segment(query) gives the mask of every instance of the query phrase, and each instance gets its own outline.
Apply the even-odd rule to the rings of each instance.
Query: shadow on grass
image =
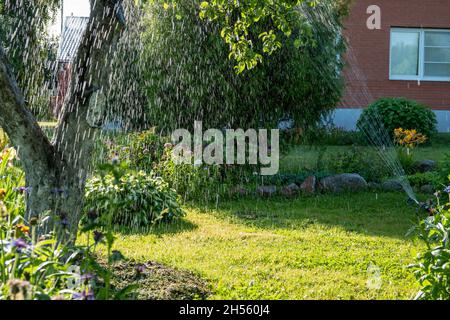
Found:
[[[232,222],[251,226],[263,229],[273,229],[296,230],[308,228],[313,225],[323,225],[331,227],[340,227],[347,231],[369,235],[390,237],[402,239],[406,239],[406,233],[417,220],[417,210],[406,203],[406,195],[399,193],[368,193],[333,195],[322,195],[314,197],[299,197],[295,199],[288,199],[280,197],[269,199],[242,199],[238,201],[225,202],[218,206],[218,210],[210,209],[221,217],[231,219]]]
[[[157,236],[172,235],[184,232],[189,232],[197,229],[198,227],[197,225],[187,220],[183,219],[179,219],[170,223],[160,224],[155,226],[145,227],[138,227],[134,228],[128,227],[118,227],[115,231],[123,235],[133,235],[140,234],[138,235],[152,234]]]

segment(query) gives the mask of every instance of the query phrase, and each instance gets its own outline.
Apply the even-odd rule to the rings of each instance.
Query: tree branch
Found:
[[[36,120],[28,108],[26,107],[23,95],[18,86],[12,72],[3,49],[0,44],[0,127],[4,129],[14,145],[18,148],[19,155],[25,167],[28,172],[37,172],[41,170],[46,170],[52,167],[55,161],[53,147],[44,133],[39,126]]]
[[[109,84],[110,62],[123,27],[124,19],[123,14],[122,1],[112,0],[98,0],[92,2],[90,19],[79,48],[72,69],[72,79],[66,101],[59,120],[54,144],[60,154],[63,161],[75,171],[81,173],[86,171],[92,147],[95,130],[88,121],[88,114],[92,95],[96,92],[104,92]]]

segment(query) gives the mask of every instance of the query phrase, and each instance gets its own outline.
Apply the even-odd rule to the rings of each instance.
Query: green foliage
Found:
[[[368,156],[367,150],[357,147],[352,147],[351,149],[333,154],[326,159],[324,166],[330,171],[338,174],[345,173],[358,173],[368,181],[376,182],[380,182],[383,178],[387,177],[392,173],[386,166],[376,153],[373,153],[372,156]]]
[[[56,59],[57,41],[49,37],[47,33],[48,25],[52,20],[60,3],[60,0],[44,0],[40,1],[30,0],[9,0],[11,1],[0,0],[0,44],[4,47],[15,74],[18,84],[24,95],[29,107],[38,119],[43,119],[47,120],[52,117],[49,104],[54,71],[52,68]]]
[[[347,131],[341,128],[333,126],[322,126],[324,127],[315,128],[307,132],[306,133],[303,138],[302,144],[309,145],[336,146],[363,146],[367,145],[367,141],[363,136],[361,132]]]
[[[257,64],[262,62],[264,55],[271,55],[282,48],[285,38],[293,38],[294,46],[298,48],[305,44],[304,38],[298,35],[298,21],[303,21],[307,13],[308,7],[318,11],[321,6],[334,6],[333,10],[338,10],[341,16],[348,6],[348,1],[305,0],[257,1],[247,0],[241,1],[212,0],[200,2],[200,16],[217,22],[221,29],[221,36],[230,49],[229,57],[236,62],[235,70],[239,73],[254,68]],[[328,20],[330,28],[338,28],[339,20]],[[301,32],[312,33],[312,26],[305,27]]]
[[[228,186],[224,182],[225,170],[225,166],[209,166],[204,164],[200,165],[188,164],[177,164],[172,160],[171,149],[166,149],[165,153],[160,162],[154,164],[154,173],[159,176],[180,194],[184,200],[195,200],[200,202],[205,201],[215,201],[219,195],[225,194]]]
[[[0,219],[0,300],[48,300],[55,298],[69,299],[78,290],[82,289],[75,285],[70,286],[76,275],[71,271],[71,267],[74,263],[77,254],[66,247],[57,243],[55,237],[50,235],[36,239],[36,229],[38,225],[30,226],[19,216],[8,215],[6,219]]]
[[[412,152],[408,151],[409,150],[404,148],[401,147],[397,148],[397,153],[398,159],[401,165],[405,172],[410,174],[414,173],[415,169],[415,163]]]
[[[439,167],[440,169],[440,175],[442,179],[443,180],[445,181],[450,174],[450,153],[446,153],[444,156],[444,158],[441,162]]]
[[[276,127],[280,119],[289,117],[296,121],[296,126],[301,127],[314,124],[325,114],[332,110],[341,97],[342,87],[340,72],[342,64],[338,57],[346,49],[335,30],[322,23],[322,18],[333,22],[338,13],[330,6],[307,8],[303,19],[297,20],[293,33],[297,36],[283,39],[283,46],[262,62],[259,67],[238,76],[233,69],[233,64],[228,58],[229,47],[219,38],[220,26],[217,21],[209,22],[199,18],[198,0],[178,2],[176,7],[165,7],[156,2],[147,8],[144,39],[146,72],[145,80],[149,102],[148,121],[162,131],[169,132],[177,128],[192,128],[194,120],[202,120],[205,128],[243,128]],[[253,27],[255,33],[264,28],[257,24]],[[303,45],[298,48],[296,40],[301,39]]]
[[[431,185],[435,187],[436,188],[440,188],[442,185],[443,180],[441,178],[437,172],[427,172],[423,173],[417,173],[408,176],[408,179],[411,185],[416,187],[420,187],[426,185]]]
[[[366,128],[371,124],[368,122],[373,122],[378,119],[382,122],[389,135],[393,136],[395,129],[400,128],[411,130],[414,129],[430,138],[436,133],[436,128],[437,122],[436,117],[432,110],[417,102],[401,98],[383,98],[370,105],[368,108],[364,110],[357,124],[360,129]]]
[[[450,243],[449,239],[450,229],[450,186],[447,190],[448,202],[444,205],[438,204],[437,208],[433,211],[433,215],[420,222],[416,229],[418,239],[425,243],[426,247],[423,251],[418,254],[416,264],[410,266],[421,286],[421,291],[417,294],[416,299],[425,300],[450,300]]]
[[[166,143],[169,143],[170,139],[156,134],[155,135],[154,130],[145,131],[136,133],[130,133],[124,136],[117,138],[115,142],[108,140],[106,144],[109,157],[113,158],[115,157],[127,163],[129,167],[135,170],[143,170],[147,172],[151,171],[154,164],[160,161],[164,153],[164,147]]]
[[[100,177],[92,177],[87,183],[86,188],[86,207],[88,211],[97,211],[100,216],[105,215],[110,215],[112,220],[112,224],[126,226],[139,227],[171,221],[180,218],[185,215],[177,202],[177,196],[176,191],[170,188],[169,185],[160,178],[154,178],[142,171],[136,172],[116,172],[104,174],[104,170],[111,168],[107,166],[102,169]]]
[[[23,217],[25,210],[25,196],[28,190],[24,186],[24,175],[17,162],[15,150],[11,148],[5,148],[0,153],[0,300],[7,299],[25,299],[42,300],[55,299],[94,300],[125,299],[129,297],[132,286],[124,287],[119,291],[111,290],[110,282],[113,264],[124,257],[117,251],[111,251],[115,238],[112,232],[111,220],[106,216],[96,219],[91,223],[82,225],[81,231],[87,239],[87,245],[76,246],[59,242],[61,232],[66,232],[66,220],[60,217],[55,218],[52,213],[48,212],[39,217],[26,221]],[[95,251],[98,245],[103,242],[107,245],[107,266],[103,266],[98,263]],[[55,221],[53,229],[48,234],[37,236],[38,232],[48,225],[49,218]]]

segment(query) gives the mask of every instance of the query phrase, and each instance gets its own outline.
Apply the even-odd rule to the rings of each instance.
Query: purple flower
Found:
[[[445,193],[450,194],[450,186],[447,186],[444,190]]]
[[[26,249],[28,246],[28,245],[24,239],[20,238],[18,239],[17,239],[12,242],[12,246],[16,248],[19,253],[20,251],[21,253],[22,249]]]
[[[19,188],[14,188],[13,190],[21,194],[28,194],[30,190],[30,188],[26,187],[17,187]]]
[[[143,274],[147,269],[146,265],[144,264],[139,264],[135,266],[135,269],[138,274]]]
[[[94,293],[92,289],[87,290],[89,291],[84,290],[80,293],[75,293],[72,295],[72,299],[75,300],[95,300],[95,296]]]

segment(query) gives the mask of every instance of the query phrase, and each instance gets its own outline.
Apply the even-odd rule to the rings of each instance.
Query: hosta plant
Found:
[[[185,215],[178,203],[178,196],[175,190],[171,189],[168,184],[158,177],[154,177],[142,171],[137,172],[127,171],[119,173],[117,169],[113,169],[106,174],[102,174],[89,180],[86,186],[86,205],[87,211],[95,210],[100,215],[111,215],[112,223],[116,225],[135,227],[147,226],[157,224],[163,222],[169,222]]]

